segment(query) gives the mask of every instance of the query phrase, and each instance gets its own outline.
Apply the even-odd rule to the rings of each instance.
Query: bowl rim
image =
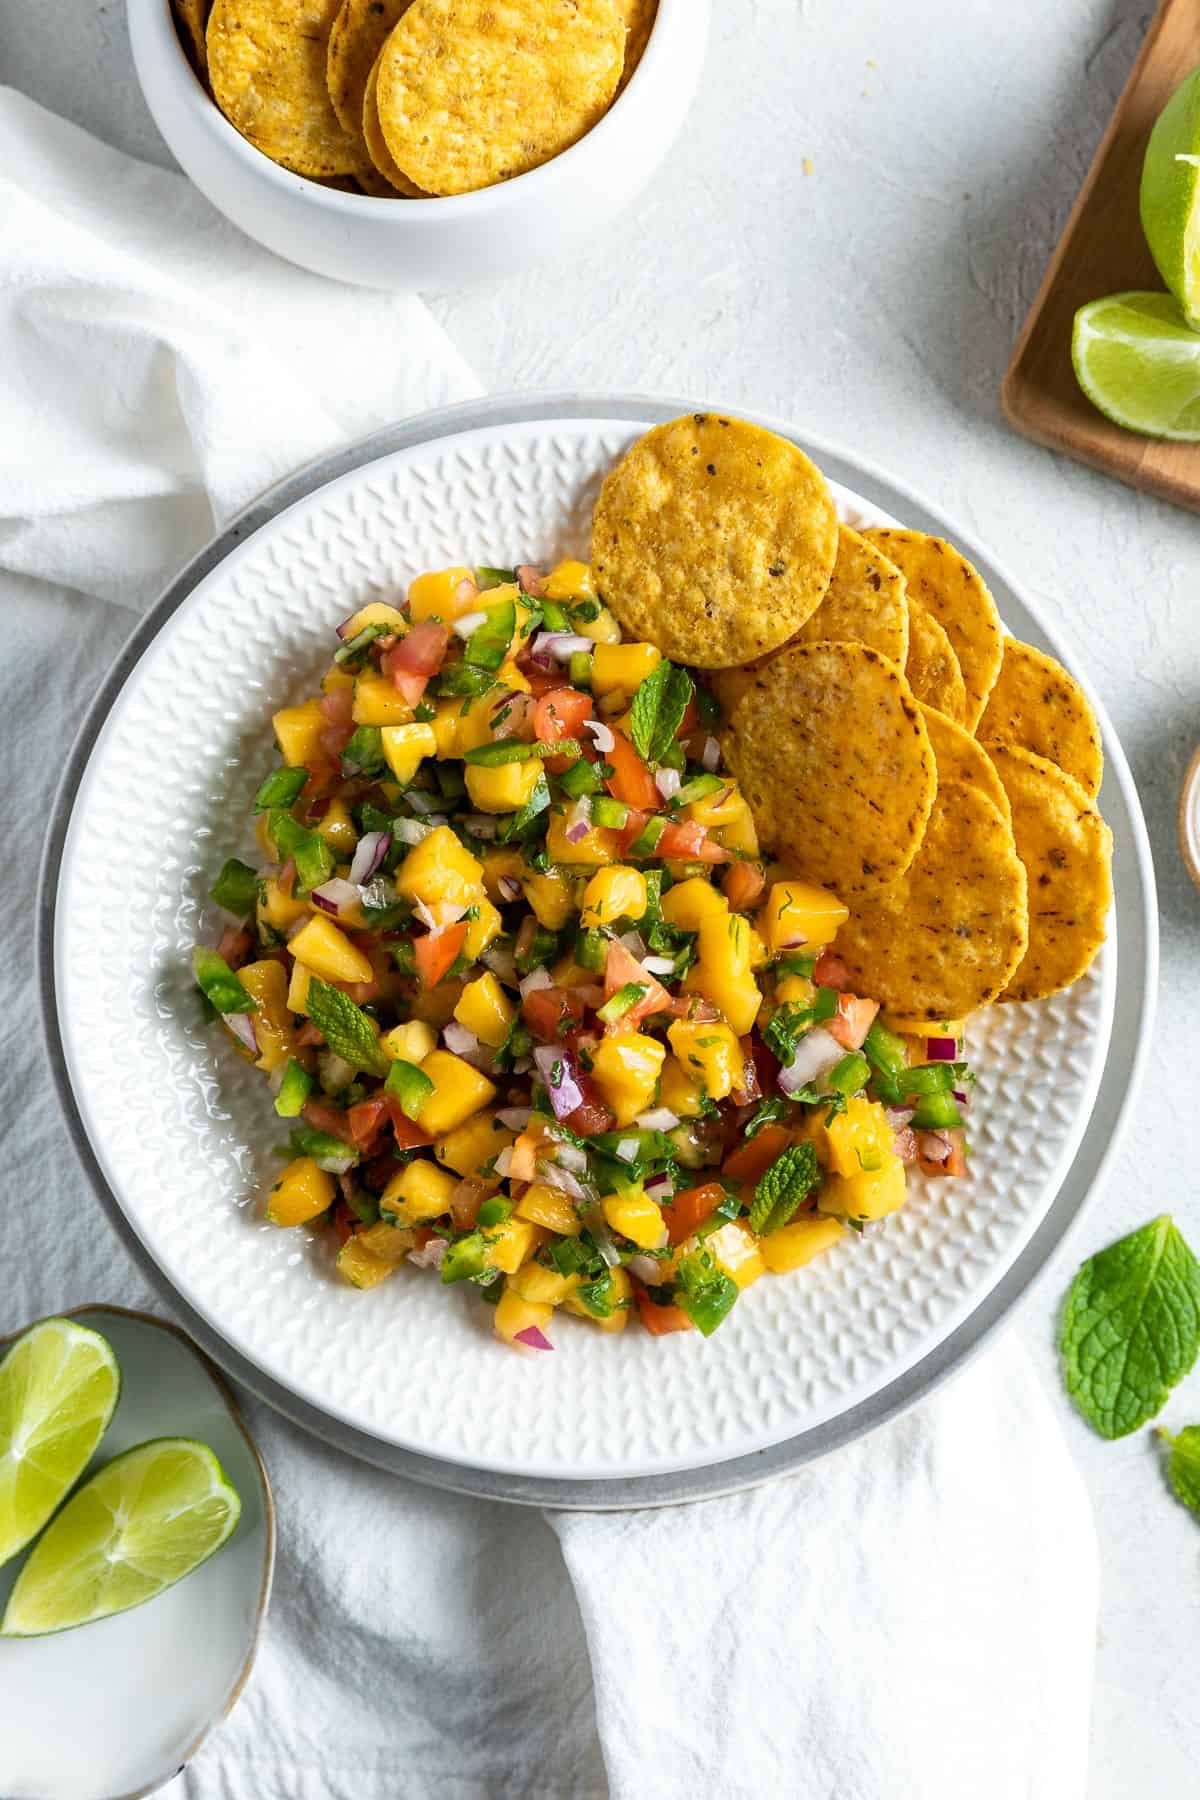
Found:
[[[304,467],[251,505],[184,568],[137,627],[97,695],[64,767],[44,849],[38,905],[38,974],[44,1031],[56,1089],[76,1154],[120,1239],[214,1357],[244,1385],[319,1439],[384,1469],[440,1488],[493,1499],[572,1510],[620,1510],[667,1505],[740,1491],[821,1456],[905,1411],[962,1368],[1062,1262],[1065,1246],[1081,1223],[1091,1188],[1110,1166],[1129,1122],[1148,1054],[1157,988],[1158,939],[1154,873],[1146,827],[1124,751],[1101,701],[1097,701],[1114,789],[1114,817],[1126,858],[1116,895],[1119,970],[1112,1032],[1087,1128],[1043,1218],[1006,1272],[949,1335],[873,1395],[799,1435],[750,1454],[662,1474],[594,1477],[509,1476],[390,1445],[312,1405],[243,1356],[181,1297],[141,1243],[110,1188],[83,1126],[66,1065],[55,990],[54,939],[58,873],[79,775],[118,692],[158,629],[232,548],[280,513],[353,469],[400,450],[475,428],[565,418],[616,418],[648,424],[698,408],[721,410],[715,402],[644,394],[506,394],[443,408],[382,430]],[[949,523],[941,509],[871,459],[776,416],[737,406],[727,409],[804,444],[837,479],[855,483],[885,507],[898,501],[922,528],[940,530]],[[1078,670],[1079,663],[1058,619],[970,533],[953,522],[957,540],[999,588],[1012,593],[1036,634]]]
[[[201,81],[179,33],[171,0],[127,0],[128,11],[140,10],[169,63],[174,57],[179,75],[177,94],[200,130],[226,154],[235,156],[251,174],[319,211],[365,218],[402,229],[416,222],[406,209],[379,210],[379,196],[342,191],[274,161],[236,129]],[[503,181],[461,194],[421,198],[419,220],[424,223],[465,223],[480,215],[489,216],[537,199],[543,188],[548,199],[552,183],[561,179],[561,166],[572,158],[576,167],[587,153],[595,158],[617,131],[626,129],[632,117],[620,109],[635,88],[639,98],[648,91],[643,71],[666,73],[670,33],[680,28],[689,6],[694,27],[704,33],[707,14],[706,0],[658,0],[655,16],[639,65],[625,87],[612,100],[600,119],[572,144],[536,167]]]

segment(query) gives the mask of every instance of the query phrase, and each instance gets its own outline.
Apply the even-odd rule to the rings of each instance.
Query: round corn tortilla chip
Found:
[[[751,807],[760,835],[797,874],[831,888],[842,897],[900,876],[918,852],[937,787],[934,758],[916,702],[899,668],[865,646],[846,642],[792,646],[763,665],[735,706],[723,739],[726,757]]]
[[[820,605],[798,634],[797,641],[812,642],[836,640],[857,641],[875,649],[903,669],[908,652],[909,628],[904,576],[876,546],[844,523],[839,527],[837,554],[828,589]]]
[[[1011,812],[1006,791],[986,749],[960,726],[933,708],[921,702],[920,710],[928,731],[936,763],[939,785],[950,782],[961,782],[975,787],[985,794],[1011,823]]]
[[[990,752],[1010,800],[1016,846],[1028,876],[1029,940],[1026,954],[1000,997],[1005,1000],[1027,1000],[1048,996],[1068,986],[1085,972],[1104,940],[1112,896],[1112,835],[1091,799],[1079,783],[1047,759],[1018,747],[996,745]]]
[[[195,68],[202,81],[207,85],[208,79],[208,65],[206,39],[206,31],[210,0],[173,0],[173,7],[179,32]]]
[[[384,43],[411,0],[342,0],[329,37],[326,64],[326,81],[331,104],[343,128],[353,135],[362,131],[363,107],[368,81]]]
[[[917,697],[957,723],[964,724],[968,710],[966,691],[962,673],[947,634],[937,620],[910,597],[908,604],[909,624],[909,645],[905,673]]]
[[[225,116],[248,141],[274,161],[298,173],[317,177],[355,174],[367,161],[360,136],[345,131],[333,111],[325,81],[326,46],[339,0],[214,0],[207,31],[209,70],[214,98]]]
[[[381,182],[383,190],[414,198],[424,197],[421,190],[408,178],[395,162],[385,141],[378,116],[377,95],[378,62],[370,70],[364,97],[362,116],[362,134],[373,166],[372,174],[376,182]]]
[[[918,602],[942,627],[956,655],[966,690],[966,710],[961,722],[974,732],[1001,664],[1003,634],[994,600],[981,576],[961,554],[944,539],[916,531],[893,529],[872,529],[865,533],[904,572],[910,602]]]
[[[837,552],[837,520],[832,498],[821,473],[795,445],[759,427],[715,414],[694,414],[657,426],[636,442],[605,478],[593,515],[591,559],[596,585],[629,637],[652,640],[667,657],[705,669],[739,667],[784,644],[814,612],[827,591]]]
[[[980,741],[1010,743],[1048,759],[1076,779],[1093,799],[1099,793],[1103,772],[1103,755],[1099,725],[1091,705],[1079,685],[1054,658],[1011,637],[1005,639],[1001,669],[978,727]]]
[[[658,0],[616,0],[618,13],[622,17],[627,29],[622,72],[617,91],[622,92],[638,67],[656,19]]]
[[[1006,818],[975,786],[950,781],[940,786],[919,852],[905,876],[873,894],[850,900],[850,915],[837,934],[837,951],[848,968],[851,988],[879,999],[886,1013],[918,1019],[957,1020],[1000,996],[1020,963],[1028,941],[1026,875]]]
[[[567,149],[598,122],[614,97],[624,61],[626,28],[613,0],[413,0],[384,45],[378,75],[378,110],[386,142],[399,167],[427,193],[448,195],[478,190],[526,172]]]

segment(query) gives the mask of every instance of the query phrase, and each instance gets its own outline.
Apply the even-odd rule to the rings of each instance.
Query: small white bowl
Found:
[[[244,232],[288,260],[335,279],[377,288],[457,286],[518,271],[559,256],[574,244],[593,237],[635,198],[658,166],[682,124],[701,74],[710,0],[662,0],[641,62],[623,94],[590,132],[571,148],[535,170],[489,188],[460,196],[396,202],[326,188],[275,164],[239,135],[200,85],[178,40],[168,0],[127,0],[134,63],[150,112],[177,161],[209,200]]]
[[[242,1501],[242,1517],[227,1544],[203,1566],[145,1605],[114,1617],[48,1637],[0,1640],[0,1792],[8,1800],[133,1800],[152,1793],[181,1769],[237,1701],[250,1674],[264,1623],[271,1585],[275,1537],[273,1501],[268,1476],[231,1393],[220,1374],[185,1334],[168,1321],[114,1307],[93,1305],[67,1315],[105,1335],[117,1355],[123,1376],[119,1404],[88,1473],[137,1443],[165,1435],[193,1436],[211,1445]],[[24,1557],[0,1569],[0,1611]]]

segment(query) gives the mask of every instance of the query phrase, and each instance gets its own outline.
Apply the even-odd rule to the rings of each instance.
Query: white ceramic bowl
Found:
[[[683,122],[702,70],[710,0],[662,0],[640,65],[626,89],[595,128],[569,150],[527,174],[472,194],[419,201],[392,202],[330,189],[280,167],[240,136],[200,85],[177,38],[168,0],[127,0],[134,62],[149,110],[179,164],[211,202],[243,231],[284,258],[335,279],[378,288],[456,286],[546,262],[601,231],[635,198],[658,166]]]

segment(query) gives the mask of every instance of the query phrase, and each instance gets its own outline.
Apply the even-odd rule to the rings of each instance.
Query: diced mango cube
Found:
[[[722,1270],[734,1280],[739,1289],[747,1288],[764,1273],[767,1265],[762,1254],[759,1242],[743,1220],[729,1220],[706,1238],[706,1247]]]
[[[466,789],[472,804],[477,810],[492,813],[514,812],[528,803],[542,775],[541,760],[535,756],[525,760],[499,764],[495,766],[467,765],[465,769]]]
[[[493,1327],[497,1335],[508,1343],[515,1343],[519,1332],[532,1329],[544,1330],[552,1322],[553,1308],[551,1304],[528,1300],[507,1285],[493,1311]]]
[[[354,1238],[363,1249],[381,1260],[394,1266],[402,1262],[414,1245],[416,1238],[415,1230],[401,1228],[382,1220],[375,1224],[357,1231]]]
[[[617,861],[620,840],[618,832],[608,828],[590,827],[579,842],[571,842],[566,835],[565,812],[552,809],[546,836],[546,847],[550,860],[556,864],[587,866],[599,866]]]
[[[546,1238],[546,1231],[534,1223],[512,1215],[496,1227],[488,1228],[485,1234],[489,1240],[485,1255],[486,1266],[511,1275],[528,1259]]]
[[[859,1094],[849,1098],[844,1109],[827,1123],[822,1109],[816,1109],[811,1116],[806,1129],[822,1165],[839,1175],[848,1177],[880,1169],[893,1153],[895,1133],[882,1104]]]
[[[579,634],[587,637],[597,644],[618,644],[621,639],[620,626],[607,606],[601,605],[595,620],[576,620],[572,628]]]
[[[602,1039],[593,1052],[592,1074],[615,1118],[618,1128],[631,1123],[638,1114],[650,1108],[666,1054],[665,1047],[655,1039],[636,1032],[617,1032]]]
[[[475,961],[502,931],[503,923],[500,912],[481,894],[472,902],[467,919],[467,931],[463,946],[463,954],[470,960]]]
[[[737,1036],[745,1036],[754,1024],[761,1001],[761,993],[751,966],[751,941],[749,924],[742,916],[726,912],[725,916],[715,915],[701,919],[698,930],[698,959],[684,979],[684,991],[703,994],[718,1007]]]
[[[315,830],[334,851],[346,857],[352,856],[358,836],[349,812],[342,800],[334,798],[330,803],[322,817],[316,825]]]
[[[457,1021],[489,1047],[498,1048],[503,1045],[517,1010],[490,969],[465,985],[455,1005],[454,1014]]]
[[[789,1005],[806,1008],[812,1006],[816,993],[816,984],[810,979],[801,975],[789,975],[777,980],[775,987],[775,999],[779,1005]]]
[[[448,901],[470,906],[477,898],[482,888],[482,865],[462,844],[449,826],[437,826],[419,843],[411,848],[396,872],[395,885],[398,893],[408,898],[419,899],[430,905],[438,901]]]
[[[577,560],[567,559],[557,564],[544,579],[542,589],[544,596],[554,601],[593,599],[595,594],[590,565]]]
[[[367,603],[354,614],[341,629],[340,635],[346,643],[370,625],[383,625],[391,633],[402,635],[408,631],[408,621],[404,613],[388,603],[376,601]]]
[[[309,1222],[323,1212],[334,1202],[336,1186],[332,1175],[320,1169],[311,1157],[300,1157],[289,1163],[271,1189],[266,1203],[266,1215],[269,1221],[280,1226],[293,1226]]]
[[[308,1014],[307,995],[313,972],[303,964],[295,960],[291,968],[287,997],[287,1005],[290,1012],[304,1016]]]
[[[400,1060],[419,1065],[435,1047],[437,1040],[436,1034],[428,1023],[419,1019],[411,1019],[392,1028],[381,1037],[380,1046],[390,1060]]]
[[[729,914],[729,905],[724,895],[704,877],[694,876],[672,886],[664,895],[662,901],[663,917],[679,930],[698,931],[703,920],[712,917],[723,917]]]
[[[779,955],[786,951],[816,948],[832,943],[840,926],[848,916],[848,908],[829,891],[809,882],[789,879],[773,882],[758,915],[758,927],[772,954]]]
[[[309,909],[305,901],[284,893],[276,876],[270,876],[260,881],[256,906],[256,919],[260,933],[265,937],[269,933],[285,934],[289,926],[304,915]]]
[[[365,982],[372,979],[374,972],[370,959],[324,914],[314,914],[289,942],[292,955],[318,976],[327,981],[346,982]]]
[[[243,966],[238,972],[241,981],[256,1002],[258,1009],[253,1019],[259,1053],[256,1066],[269,1072],[285,1064],[295,1050],[294,1036],[287,1001],[287,977],[282,964],[274,960],[266,959]]]
[[[534,1261],[523,1264],[514,1274],[507,1277],[505,1285],[507,1291],[517,1294],[523,1299],[538,1305],[555,1306],[561,1304],[573,1290],[581,1284],[579,1274],[563,1275]]]
[[[767,1269],[774,1273],[786,1273],[802,1266],[841,1240],[845,1229],[838,1219],[805,1216],[769,1233],[760,1243],[761,1254]]]
[[[515,1208],[517,1216],[529,1220],[563,1236],[576,1236],[580,1234],[582,1226],[573,1202],[563,1191],[541,1182],[533,1182],[528,1186]]]
[[[695,1118],[704,1111],[705,1087],[672,1055],[666,1059],[662,1073],[660,1091],[660,1103],[681,1118]]]
[[[739,1041],[728,1025],[719,1022],[676,1020],[669,1027],[667,1036],[676,1057],[693,1080],[702,1083],[709,1098],[716,1101],[726,1098],[735,1086],[741,1086],[744,1076],[744,1059]]]
[[[575,883],[560,869],[552,866],[546,873],[537,873],[522,865],[519,877],[521,881],[525,898],[541,924],[548,929],[557,931],[565,925],[575,908]]]
[[[381,741],[384,756],[390,770],[401,787],[406,787],[412,782],[424,757],[437,755],[438,739],[430,723],[413,722],[384,726],[381,730]]]
[[[290,767],[312,762],[320,752],[320,737],[328,728],[329,722],[315,698],[295,707],[285,708],[273,714],[272,726],[284,760]]]
[[[322,691],[328,695],[341,689],[353,689],[355,678],[353,673],[335,662],[330,665],[323,676],[321,682]]]
[[[661,1207],[638,1187],[605,1196],[602,1202],[604,1218],[611,1229],[646,1250],[662,1248],[668,1239]]]
[[[491,1102],[496,1092],[494,1084],[464,1060],[441,1048],[431,1052],[421,1065],[422,1073],[434,1083],[434,1092],[427,1096],[420,1108],[419,1124],[434,1137],[443,1137]]]
[[[436,617],[448,623],[455,618],[478,608],[479,596],[476,591],[459,598],[458,591],[464,580],[474,585],[474,571],[463,566],[453,566],[419,575],[410,583],[407,594],[409,614],[414,621]]]
[[[584,890],[580,923],[585,928],[598,928],[614,924],[621,919],[636,921],[645,913],[647,904],[647,885],[644,875],[636,869],[623,865],[614,865],[599,871],[589,879]]]
[[[862,1220],[877,1219],[898,1209],[906,1199],[906,1174],[904,1164],[898,1156],[890,1151],[880,1168],[845,1176],[836,1174],[830,1175],[818,1194],[818,1206],[821,1212],[841,1217]]]
[[[684,809],[686,818],[708,829],[724,826],[740,816],[745,806],[745,801],[736,782],[730,779],[724,785],[690,804]]]
[[[461,718],[461,701],[451,698],[441,698],[434,703],[434,717],[428,723],[434,735],[437,757],[442,760],[459,756],[458,735]]]
[[[456,1177],[433,1161],[422,1157],[410,1161],[390,1179],[380,1198],[380,1216],[401,1226],[414,1226],[447,1212],[451,1195],[457,1185]]]
[[[494,1111],[484,1110],[438,1139],[435,1145],[435,1154],[439,1161],[462,1177],[491,1183],[494,1178],[483,1174],[484,1168],[515,1141],[515,1134],[498,1122]]]
[[[760,848],[757,831],[749,805],[743,799],[730,818],[715,833],[722,846],[750,858],[758,857]]]
[[[358,725],[393,726],[411,722],[413,709],[398,692],[389,677],[374,672],[361,674],[356,680],[352,712],[353,721]]]
[[[593,693],[599,695],[619,694],[628,698],[662,660],[661,651],[652,644],[640,642],[623,643],[598,643],[593,653],[592,680]]]

